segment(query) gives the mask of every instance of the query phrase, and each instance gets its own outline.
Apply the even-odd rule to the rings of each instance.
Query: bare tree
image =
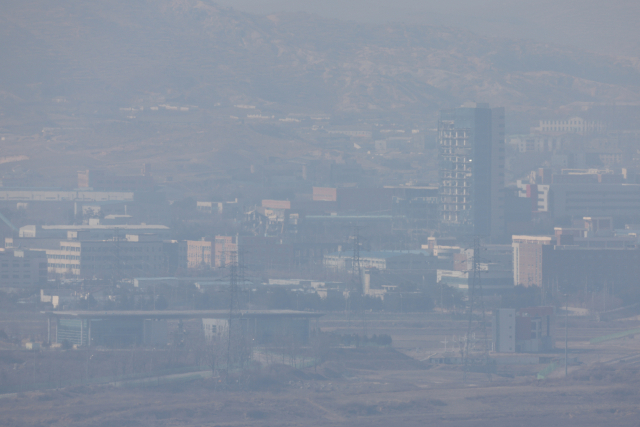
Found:
[[[218,337],[203,341],[202,352],[201,358],[204,364],[211,369],[213,375],[215,374],[219,368],[220,362],[225,360],[226,339],[223,337]]]
[[[326,333],[318,332],[313,334],[310,338],[310,346],[313,359],[314,367],[314,372],[317,371],[317,366],[325,361],[329,353],[331,345],[331,341],[329,336]]]
[[[238,341],[235,349],[235,358],[239,364],[242,370],[250,363],[253,356],[253,340],[249,338],[244,337]]]

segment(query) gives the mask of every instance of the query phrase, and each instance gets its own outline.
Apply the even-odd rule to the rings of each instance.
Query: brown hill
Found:
[[[286,110],[293,108],[330,112],[410,112],[423,114],[471,98],[518,109],[554,108],[572,102],[640,102],[640,67],[630,59],[607,57],[549,45],[476,36],[471,33],[414,25],[366,25],[324,19],[304,14],[264,16],[246,14],[219,7],[209,1],[183,0],[87,2],[79,1],[12,0],[4,3],[0,26],[0,56],[5,64],[0,71],[0,89],[4,95],[0,100],[5,106],[42,101],[61,96],[81,104],[80,110],[147,101],[156,95],[205,107],[245,102]]]

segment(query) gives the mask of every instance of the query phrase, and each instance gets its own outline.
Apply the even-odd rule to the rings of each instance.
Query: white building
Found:
[[[526,183],[521,180],[518,180],[516,185],[517,185],[519,197],[526,198],[534,198],[537,207],[536,212],[549,212],[549,192],[551,187],[550,185],[534,184],[530,184]]]
[[[606,130],[606,126],[604,122],[600,121],[589,121],[577,116],[564,120],[541,120],[538,127],[531,128],[531,132],[548,133],[573,133],[583,135],[597,133],[604,133]]]
[[[564,140],[559,136],[552,136],[541,134],[529,134],[525,135],[513,135],[508,138],[508,143],[517,148],[519,152],[551,152],[562,149]]]
[[[412,250],[410,251],[363,251],[359,253],[359,260],[361,270],[374,268],[380,270],[394,269],[413,270],[420,270],[431,267],[435,262],[435,258],[425,250]],[[335,252],[324,256],[324,264],[329,270],[338,271],[351,270],[353,267],[353,252]]]
[[[516,353],[516,309],[497,309],[494,314],[492,325],[492,335],[493,351],[500,353]]]

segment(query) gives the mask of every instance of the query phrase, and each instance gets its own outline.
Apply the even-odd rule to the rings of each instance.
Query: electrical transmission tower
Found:
[[[114,240],[113,257],[112,285],[114,292],[117,287],[119,281],[121,278],[121,266],[120,247],[120,243],[119,228],[117,227],[114,229],[113,242]]]
[[[469,297],[468,320],[467,334],[465,340],[464,346],[461,347],[463,362],[463,381],[466,382],[471,363],[478,363],[478,360],[471,360],[470,356],[472,333],[475,335],[473,328],[473,311],[476,304],[481,311],[481,319],[479,325],[483,339],[483,355],[480,364],[484,368],[489,379],[491,382],[491,373],[489,356],[488,351],[488,338],[486,328],[486,322],[480,264],[481,260],[480,255],[482,248],[479,236],[474,236],[473,245],[472,276],[469,284],[468,293]]]
[[[360,227],[354,225],[353,246],[352,271],[352,290],[359,294],[363,294],[362,277],[362,272],[360,260],[360,237],[359,235]]]
[[[367,337],[368,331],[368,326],[366,317],[365,302],[365,290],[363,278],[363,271],[361,263],[360,254],[361,239],[360,238],[360,230],[364,227],[356,225],[353,226],[353,233],[352,237],[353,243],[352,268],[351,275],[351,287],[350,285],[348,304],[350,304],[351,299],[351,294],[356,295],[358,299],[357,311],[360,316],[363,329],[363,335]],[[348,310],[352,310],[350,306]]]
[[[228,380],[232,362],[231,357],[232,344],[234,341],[234,328],[235,326],[233,320],[236,315],[238,300],[238,276],[237,253],[233,252],[231,255],[230,266],[229,311],[228,316],[227,350],[226,353],[226,376]]]
[[[243,250],[239,249],[230,253],[229,262],[230,273],[228,329],[226,356],[227,368],[226,373],[227,381],[229,378],[229,373],[234,362],[239,362],[242,366],[247,359],[247,348],[246,325],[242,323],[242,316],[239,310],[243,304],[240,300],[241,295],[244,291],[245,277],[245,254]]]

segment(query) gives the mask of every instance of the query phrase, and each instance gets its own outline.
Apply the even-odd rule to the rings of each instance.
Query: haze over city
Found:
[[[624,426],[637,424],[640,370],[640,208],[640,109],[639,4],[628,1],[456,1],[446,2],[190,0],[84,2],[6,1],[0,14],[0,300],[0,424],[10,426],[176,426],[279,425]]]

